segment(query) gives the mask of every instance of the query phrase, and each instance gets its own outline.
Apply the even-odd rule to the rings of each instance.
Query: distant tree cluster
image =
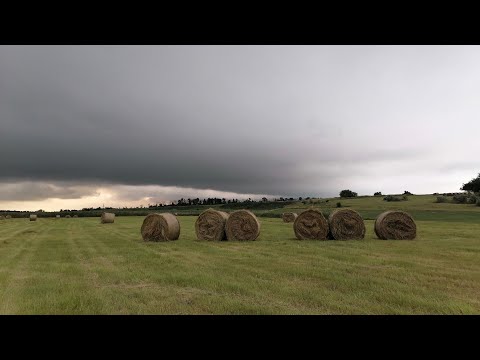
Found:
[[[478,195],[473,194],[469,193],[461,193],[457,194],[452,194],[451,200],[445,196],[437,196],[436,201],[434,202],[439,203],[449,203],[447,202],[458,204],[477,204],[477,206],[480,206],[480,196]]]
[[[176,203],[176,205],[173,201],[171,205],[168,206],[176,206],[209,205],[217,205],[224,204],[232,202],[238,202],[238,199],[227,200],[224,198],[210,198],[201,200],[198,198],[193,199],[189,198],[188,199],[180,198]]]
[[[480,207],[480,172],[477,177],[462,185],[461,190],[466,191],[466,193],[443,193],[443,196],[437,196],[435,203],[445,203],[449,202],[459,204],[475,204]],[[440,194],[434,193],[435,196]],[[447,198],[448,195],[451,199]]]
[[[463,204],[475,204],[479,198],[479,197],[476,196],[472,194],[457,194],[453,196],[452,200],[454,203]]]
[[[275,201],[294,201],[296,200],[292,197],[288,198],[281,197],[277,199],[276,197],[274,200]],[[301,199],[300,197],[299,200]]]
[[[400,196],[386,195],[383,200],[388,202],[397,201],[407,201],[408,199],[408,197],[406,195]]]
[[[344,198],[348,198],[357,197],[358,194],[357,193],[350,190],[342,190],[340,193],[340,197]]]

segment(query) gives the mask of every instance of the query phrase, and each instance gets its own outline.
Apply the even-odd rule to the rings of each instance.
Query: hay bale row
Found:
[[[351,209],[342,209],[333,211],[329,216],[328,222],[319,210],[314,209],[310,209],[301,213],[294,221],[294,233],[298,239],[308,239],[325,240],[328,238],[338,240],[364,239],[366,231],[364,221],[360,215],[355,211]],[[375,233],[381,239],[416,239],[416,225],[412,217],[407,213],[400,211],[388,211],[379,215],[375,223]]]
[[[114,223],[115,218],[115,214],[113,213],[109,213],[103,212],[101,216],[101,223],[103,224],[110,223]]]
[[[245,210],[236,211],[230,214],[212,209],[208,209],[201,213],[198,217],[195,223],[195,229],[197,240],[216,241],[228,240],[233,241],[253,241],[259,236],[260,230],[260,224],[257,218],[252,212]],[[169,213],[151,214],[145,218],[141,228],[142,238],[146,241],[168,241],[178,239],[180,231],[180,225],[176,216]]]
[[[173,214],[167,213],[163,213],[159,214],[150,214],[145,218],[141,227],[141,233],[143,240],[148,241],[169,241],[178,240],[180,233],[180,225],[177,218]]]
[[[381,239],[386,240],[390,239],[395,240],[411,240],[416,238],[416,225],[412,217],[408,213],[401,211],[386,211],[378,216],[375,222],[374,230],[376,235]]]
[[[208,209],[201,213],[198,217],[195,223],[195,229],[197,240],[217,241],[227,240],[225,228],[227,220],[230,216],[225,212],[219,211],[212,209]]]
[[[282,214],[282,218],[283,222],[287,223],[294,222],[295,220],[298,216],[297,214],[292,212],[287,212],[289,213],[284,213]]]
[[[257,218],[252,212],[245,210],[241,210],[235,211],[230,214],[212,209],[208,209],[200,214],[195,224],[196,235],[198,240],[217,241],[227,240],[232,241],[253,241],[257,239],[260,233],[260,223]]]
[[[295,235],[300,240],[307,239],[324,240],[331,239],[340,240],[363,239],[366,231],[364,222],[359,213],[351,209],[341,209],[333,211],[329,216],[327,221],[321,211],[311,208],[298,215],[294,213],[282,213],[283,222],[290,222],[293,217],[293,227]],[[247,210],[241,210],[235,211],[230,214],[212,209],[208,209],[200,214],[195,223],[195,231],[198,240],[217,241],[225,240],[236,241],[252,241],[257,239],[260,233],[260,223],[255,215]],[[386,211],[377,217],[374,228],[376,235],[381,239],[416,239],[416,224],[410,215],[401,211]],[[146,241],[165,241],[178,240],[180,233],[180,225],[176,216],[168,213],[150,214],[145,218],[141,228],[142,238]],[[113,223],[116,215],[112,213],[103,213],[101,217],[101,223]],[[37,221],[37,215],[30,214],[30,221]],[[1,215],[0,220],[5,220],[5,216]],[[78,214],[73,216],[78,219]],[[67,214],[65,218],[71,218]],[[56,215],[57,219],[61,215]]]

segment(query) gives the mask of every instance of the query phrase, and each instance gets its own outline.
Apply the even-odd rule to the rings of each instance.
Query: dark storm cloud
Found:
[[[456,126],[478,130],[480,72],[478,68],[480,53],[478,47],[300,47],[124,46],[1,46],[0,51],[0,151],[2,155],[0,182],[31,181],[175,186],[259,194],[323,194],[335,192],[346,176],[356,181],[357,188],[368,191],[372,188],[371,181],[382,175],[394,176],[398,171],[433,173],[443,167],[454,166],[456,156],[465,156],[472,133],[465,133],[462,140],[450,145],[452,153],[445,155],[445,143],[451,140],[451,127]]]

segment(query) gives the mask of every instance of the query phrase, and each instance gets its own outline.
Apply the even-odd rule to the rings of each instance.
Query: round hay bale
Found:
[[[378,216],[375,222],[374,230],[378,238],[385,240],[391,239],[398,240],[411,240],[416,238],[416,225],[412,217],[408,213],[401,211],[386,211]]]
[[[78,215],[74,215],[73,218],[78,218]]]
[[[322,240],[326,240],[328,235],[329,229],[328,223],[321,211],[313,209],[309,209],[299,214],[295,220],[293,226],[295,234],[298,240],[309,239]]]
[[[3,215],[0,215],[0,220],[4,220],[7,218]]]
[[[30,221],[36,221],[37,219],[37,215],[33,214],[32,213],[29,217]]]
[[[238,210],[229,214],[228,218],[226,222],[226,228],[225,228],[227,239],[230,241],[238,240],[236,241],[253,241],[257,239],[260,233],[260,223],[255,215],[251,212],[247,210]]]
[[[287,212],[289,213],[283,213],[282,216],[283,222],[287,223],[294,222],[295,220],[298,216],[298,214],[291,212]]]
[[[226,239],[226,231],[225,233],[226,222],[229,216],[229,214],[225,212],[219,211],[212,209],[207,209],[199,215],[195,223],[195,229],[196,235],[198,240],[217,241],[221,241]]]
[[[12,219],[12,216],[10,215],[8,215],[4,218],[8,219]]]
[[[60,218],[61,216],[60,215],[56,215],[56,218]]]
[[[330,232],[332,238],[338,240],[342,240],[363,239],[365,235],[366,230],[365,226],[364,221],[358,212],[351,209],[340,209],[332,212],[329,216],[328,220]]]
[[[109,213],[103,212],[101,216],[101,222],[102,224],[109,223],[114,223],[115,218],[115,214],[113,213]]]
[[[66,215],[65,218],[71,218],[71,216],[70,215]]]
[[[157,214],[156,213],[147,215],[143,222],[141,229],[142,237],[144,241],[154,241],[158,242],[177,240],[180,234],[180,225],[178,220],[173,214],[169,213],[165,213]]]

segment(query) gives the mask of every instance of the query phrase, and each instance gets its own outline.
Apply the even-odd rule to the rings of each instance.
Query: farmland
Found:
[[[67,219],[39,218],[35,223],[20,218],[0,221],[0,314],[480,314],[480,207],[466,204],[434,203],[435,196],[409,196],[409,201],[388,203],[377,197],[319,200],[306,204],[298,202],[274,209],[253,211],[260,216],[261,232],[257,242],[208,242],[195,240],[194,224],[196,216],[179,216],[181,228],[179,240],[165,243],[143,243],[140,233],[143,216],[118,216],[113,224],[100,224],[99,218],[85,217]],[[299,212],[311,206],[328,213],[339,203],[356,210],[367,220],[365,240],[333,241],[296,240],[290,223],[284,223],[275,216],[287,211]],[[412,241],[378,240],[374,234],[373,221],[378,214],[387,209],[407,210],[417,222],[418,238]]]

